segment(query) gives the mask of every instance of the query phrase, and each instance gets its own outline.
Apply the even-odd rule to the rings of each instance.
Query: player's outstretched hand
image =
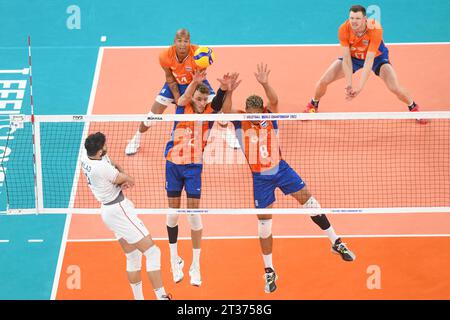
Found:
[[[265,64],[261,63],[257,65],[257,72],[254,73],[255,77],[256,77],[257,81],[263,85],[268,83],[268,77],[270,73],[270,70],[267,70],[267,64]]]
[[[228,90],[231,79],[230,75],[231,74],[227,73],[221,78],[217,78],[217,82],[218,80],[220,84],[220,89],[224,91],[226,91]]]
[[[193,79],[192,81],[196,83],[200,83],[204,81],[206,78],[206,69],[201,69],[203,70],[198,70],[193,73],[192,74]]]
[[[228,91],[232,91],[236,89],[239,85],[241,81],[242,80],[237,81],[238,77],[239,77],[239,73],[231,73],[233,74],[227,73],[220,79],[221,78],[216,79],[220,82],[221,86],[220,85],[221,90]]]
[[[239,73],[232,73],[231,77],[231,81],[229,89],[230,91],[234,91],[240,84],[242,80],[237,80],[239,76]]]

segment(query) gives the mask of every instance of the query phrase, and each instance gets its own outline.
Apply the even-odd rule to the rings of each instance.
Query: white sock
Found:
[[[164,287],[160,287],[162,288],[154,289],[154,291],[156,296],[158,300],[161,300],[164,295],[166,295],[166,293]]]
[[[178,257],[177,246],[177,242],[175,243],[169,243],[170,252],[171,260],[172,261],[176,262]]]
[[[331,226],[327,229],[323,231],[327,234],[327,235],[332,244],[334,245],[335,241],[339,238],[336,234],[332,226]]]
[[[273,270],[272,255],[273,254],[264,255],[263,253],[263,257],[265,268],[272,268]]]
[[[135,301],[136,300],[144,300],[143,292],[142,287],[142,281],[141,281],[137,283],[130,283],[130,285],[132,289]]]
[[[135,135],[133,139],[137,142],[140,142],[141,136],[141,132],[138,130]]]
[[[201,249],[193,249],[193,264],[199,266],[200,266],[200,255]]]

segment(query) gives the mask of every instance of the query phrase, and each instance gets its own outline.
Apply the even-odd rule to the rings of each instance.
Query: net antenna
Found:
[[[28,56],[29,72],[30,96],[31,118],[32,135],[33,151],[33,163],[35,191],[35,200],[36,214],[39,214],[41,208],[43,208],[42,180],[41,164],[40,149],[40,131],[39,124],[35,120],[34,105],[33,92],[32,69],[32,62],[31,37],[32,36],[28,35]]]

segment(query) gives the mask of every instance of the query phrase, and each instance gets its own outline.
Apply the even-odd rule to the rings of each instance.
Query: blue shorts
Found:
[[[200,199],[201,193],[201,176],[203,164],[198,164],[178,165],[166,160],[166,183],[165,188],[167,192],[168,197],[180,197],[184,186],[188,198],[193,198]]]
[[[277,170],[274,170],[274,174],[267,174],[253,173],[253,188],[255,204],[255,208],[265,208],[272,204],[275,200],[275,189],[278,187],[286,195],[296,192],[304,188],[306,184],[304,182],[298,174],[283,160],[281,160]]]
[[[155,99],[157,102],[167,106],[174,102],[174,98],[172,93],[167,83],[167,81]],[[209,88],[210,92],[210,94],[208,98],[208,102],[211,102],[215,95],[215,93],[211,86],[207,80],[204,80],[203,83]],[[178,84],[180,95],[184,94],[185,91],[188,86],[188,84]]]
[[[374,62],[372,68],[373,72],[378,76],[380,75],[380,70],[382,65],[386,64],[390,64],[389,57],[389,52],[387,48],[386,47],[382,54],[374,59]],[[352,57],[353,73],[364,67],[365,60],[359,59]],[[343,60],[342,56],[341,58],[340,56],[339,60]]]

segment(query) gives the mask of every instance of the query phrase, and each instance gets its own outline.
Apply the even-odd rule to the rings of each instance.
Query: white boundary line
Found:
[[[367,235],[363,234],[361,235],[340,235],[341,238],[395,238],[418,237],[450,237],[450,234],[384,234],[386,235],[381,234]],[[207,237],[202,237],[203,240],[235,240],[258,239],[258,236],[211,236]],[[273,236],[273,238],[277,239],[306,239],[327,238],[327,235],[282,235],[280,236]],[[77,243],[88,242],[112,242],[117,241],[117,239],[111,238],[105,238],[103,239],[68,239],[67,242]],[[169,239],[166,237],[152,237],[153,240],[160,241],[164,241]],[[178,240],[191,240],[191,237],[179,237]]]
[[[226,45],[220,44],[214,45],[210,45],[206,44],[201,46],[206,46],[214,48],[247,48],[270,47],[337,47],[341,44],[336,43],[334,44],[256,44]],[[403,43],[385,43],[386,45],[391,46],[399,46],[406,45],[404,46],[412,45],[410,46],[421,45],[450,45],[450,42],[407,42]],[[169,47],[169,44],[164,46],[105,46],[102,48],[109,49],[126,49],[151,48],[160,49]]]
[[[27,75],[29,72],[30,71],[29,68],[22,68],[24,69],[8,70],[0,70],[0,74],[20,74]]]
[[[450,213],[450,206],[444,207],[397,207],[375,208],[299,208],[272,208],[258,209],[254,208],[230,209],[183,209],[161,208],[147,209],[149,208],[136,208],[140,215],[154,215],[177,214],[228,215],[247,215],[264,214],[293,215],[306,214],[304,215],[317,214],[357,215],[366,214],[415,214]],[[100,208],[44,208],[40,214],[61,214],[61,212],[65,212],[69,214],[90,215],[100,214]],[[36,213],[34,209],[22,209],[16,210],[12,209],[6,212],[9,215],[19,215]]]
[[[58,260],[53,283],[51,295],[50,299],[55,301],[58,288],[60,277],[65,251],[72,214],[70,213],[66,215],[66,219],[61,244]],[[101,46],[99,49],[94,75],[90,96],[87,112],[87,115],[91,115],[98,85],[103,56],[104,50]],[[79,177],[79,162],[77,157],[76,169],[71,192],[69,207],[73,207],[74,200],[76,194]],[[82,151],[84,132],[88,132],[86,126],[83,130],[82,139],[80,142],[80,148],[78,157]]]
[[[0,110],[0,114],[4,114],[8,115],[13,114],[20,114],[20,110],[8,110],[6,111],[2,110],[1,112]],[[4,119],[7,120],[9,119]]]
[[[42,243],[45,241],[42,239],[30,239],[26,241],[29,243]]]

